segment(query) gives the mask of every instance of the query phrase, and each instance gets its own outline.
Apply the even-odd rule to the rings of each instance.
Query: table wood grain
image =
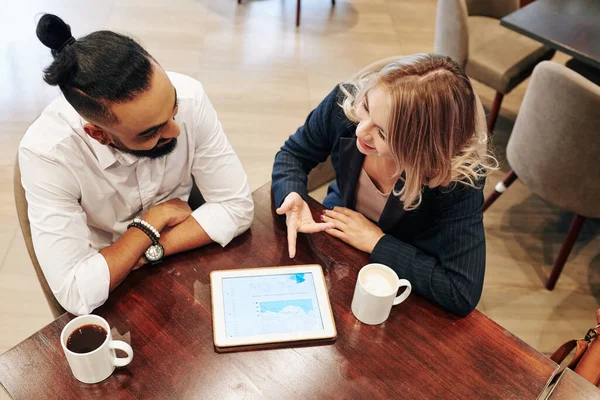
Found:
[[[551,48],[564,52],[593,67],[600,68],[600,1],[596,0],[537,0],[501,19],[501,25],[520,33],[542,43]]]
[[[368,263],[368,256],[323,233],[299,237],[296,259],[288,259],[285,228],[275,217],[271,202],[270,183],[254,192],[255,219],[250,230],[237,238],[224,249],[215,245],[171,257],[159,267],[136,270],[111,294],[107,303],[94,312],[107,319],[112,328],[113,336],[131,343],[135,356],[129,366],[118,370],[105,381],[94,385],[81,384],[72,376],[59,342],[60,331],[74,316],[65,314],[29,338],[0,356],[0,382],[15,399],[143,398],[164,399],[207,399],[240,398],[279,399],[403,398],[414,399],[538,399],[557,368],[556,364],[477,311],[461,319],[414,294],[402,304],[394,308],[390,317],[383,325],[371,326],[361,324],[352,315],[350,305],[359,268]],[[328,345],[232,353],[217,353],[213,347],[209,274],[210,270],[312,263],[323,265],[338,333],[336,343]],[[321,211],[322,206],[311,199],[310,205],[316,218]]]
[[[565,369],[559,378],[549,395],[547,400],[600,400],[600,389],[570,369]]]

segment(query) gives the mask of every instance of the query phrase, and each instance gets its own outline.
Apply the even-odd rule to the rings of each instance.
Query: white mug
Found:
[[[395,271],[388,267],[382,264],[368,264],[362,268],[359,272],[351,307],[354,316],[360,321],[366,324],[375,325],[383,323],[389,316],[392,306],[397,305],[406,300],[411,292],[412,287],[409,281],[405,279],[399,279]],[[396,295],[400,287],[406,287],[405,291],[399,296]]]
[[[61,335],[61,344],[65,355],[75,378],[84,383],[96,383],[104,380],[112,374],[116,367],[122,367],[128,365],[131,361],[133,357],[133,351],[130,345],[122,341],[112,340],[112,336],[109,325],[105,319],[96,315],[84,315],[76,318],[69,322],[63,329]],[[99,347],[92,351],[87,353],[77,353],[73,352],[67,348],[67,342],[71,334],[84,325],[100,325],[107,333],[106,339]],[[115,349],[121,350],[127,353],[127,357],[123,358],[116,357]]]

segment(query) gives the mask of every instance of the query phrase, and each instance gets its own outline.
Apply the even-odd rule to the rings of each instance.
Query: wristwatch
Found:
[[[143,257],[147,260],[149,264],[154,265],[162,262],[164,255],[164,248],[158,241],[154,243],[144,252]]]
[[[150,239],[152,240],[152,244],[143,254],[144,259],[150,264],[153,265],[160,263],[163,259],[164,255],[164,250],[163,246],[159,243],[160,233],[152,225],[145,221],[139,218],[135,218],[128,226],[128,229],[134,227],[142,231],[147,234]]]

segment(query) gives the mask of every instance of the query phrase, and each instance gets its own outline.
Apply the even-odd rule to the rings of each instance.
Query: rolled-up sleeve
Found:
[[[194,211],[192,215],[211,239],[224,247],[235,237],[248,229],[252,223],[254,208],[252,197],[246,174],[238,157],[228,141],[214,109],[200,83],[194,105],[194,123],[193,132],[195,144],[192,171],[195,181],[206,203]]]
[[[105,258],[96,250],[92,248],[89,229],[86,222],[86,216],[79,202],[79,186],[76,180],[66,167],[51,157],[34,153],[27,149],[19,148],[19,155],[22,183],[26,193],[33,245],[39,264],[54,295],[64,309],[76,315],[87,314],[104,303],[108,299],[110,280],[110,274]]]

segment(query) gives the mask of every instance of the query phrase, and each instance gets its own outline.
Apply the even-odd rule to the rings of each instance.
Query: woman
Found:
[[[458,315],[465,316],[475,308],[481,295],[485,266],[485,239],[482,221],[483,187],[486,173],[496,168],[495,159],[488,153],[487,134],[481,108],[468,77],[450,58],[431,54],[418,54],[392,62],[379,71],[363,74],[360,78],[337,86],[308,117],[304,125],[288,139],[275,158],[272,179],[273,195],[278,214],[286,216],[290,257],[294,257],[297,232],[310,233],[323,231],[369,254],[370,260],[390,266],[401,277],[411,281],[414,291]],[[306,185],[308,171],[331,156],[337,179],[330,187],[323,203],[327,208],[320,223],[314,221],[305,201],[308,195]]]

